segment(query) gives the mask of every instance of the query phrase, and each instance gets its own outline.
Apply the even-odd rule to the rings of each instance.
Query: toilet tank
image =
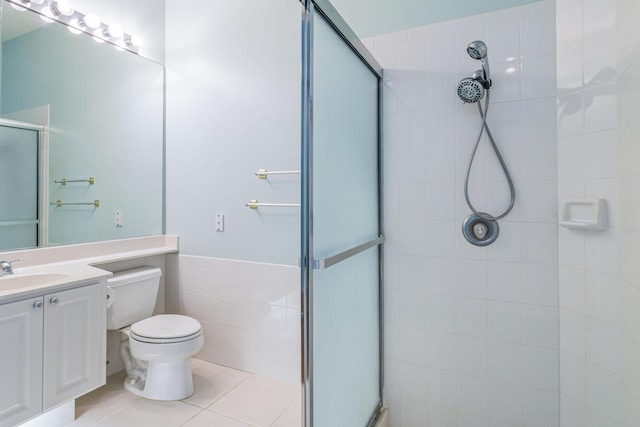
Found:
[[[138,321],[152,316],[156,302],[161,274],[161,269],[153,267],[142,267],[113,273],[113,277],[107,279],[107,330],[115,330],[128,326]]]

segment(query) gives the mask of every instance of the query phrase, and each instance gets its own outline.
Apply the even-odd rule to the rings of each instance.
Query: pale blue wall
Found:
[[[167,5],[167,41],[166,56],[167,78],[167,233],[180,235],[180,254],[297,265],[299,250],[299,208],[248,209],[244,204],[251,199],[272,203],[299,203],[300,175],[287,175],[259,181],[253,174],[257,169],[292,170],[300,168],[300,27],[301,5],[295,0],[251,0],[243,1],[217,0],[193,0],[186,8],[181,0],[168,0]],[[225,214],[225,232],[215,232],[215,213]]]
[[[332,4],[360,37],[368,37],[424,25],[521,5],[531,3],[540,0],[386,0],[331,0]]]

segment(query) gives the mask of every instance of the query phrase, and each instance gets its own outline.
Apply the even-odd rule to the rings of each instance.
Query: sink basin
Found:
[[[26,287],[49,284],[69,277],[65,274],[57,273],[33,273],[31,274],[17,274],[0,277],[0,291],[19,288],[22,287]]]

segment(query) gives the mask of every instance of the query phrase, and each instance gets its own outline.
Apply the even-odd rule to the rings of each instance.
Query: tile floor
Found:
[[[301,427],[300,385],[292,384],[205,362],[200,360],[192,359],[195,394],[182,401],[166,402],[152,401],[135,396],[125,391],[122,385],[124,372],[108,377],[106,385],[76,400],[76,420],[69,427],[99,426],[104,427],[180,427]]]

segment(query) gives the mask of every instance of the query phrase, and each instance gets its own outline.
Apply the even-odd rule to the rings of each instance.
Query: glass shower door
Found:
[[[2,200],[0,204],[0,250],[35,247],[38,242],[38,131],[6,126],[0,126],[0,183],[2,183]]]
[[[303,280],[307,280],[305,306],[306,319],[304,331],[306,384],[305,391],[306,427],[365,427],[371,422],[381,405],[381,291],[381,253],[379,128],[379,77],[336,30],[335,22],[329,20],[333,13],[324,14],[330,6],[322,2],[323,14],[317,4],[312,4],[308,24],[310,48],[309,109],[308,143],[302,154],[309,159],[303,167]]]

